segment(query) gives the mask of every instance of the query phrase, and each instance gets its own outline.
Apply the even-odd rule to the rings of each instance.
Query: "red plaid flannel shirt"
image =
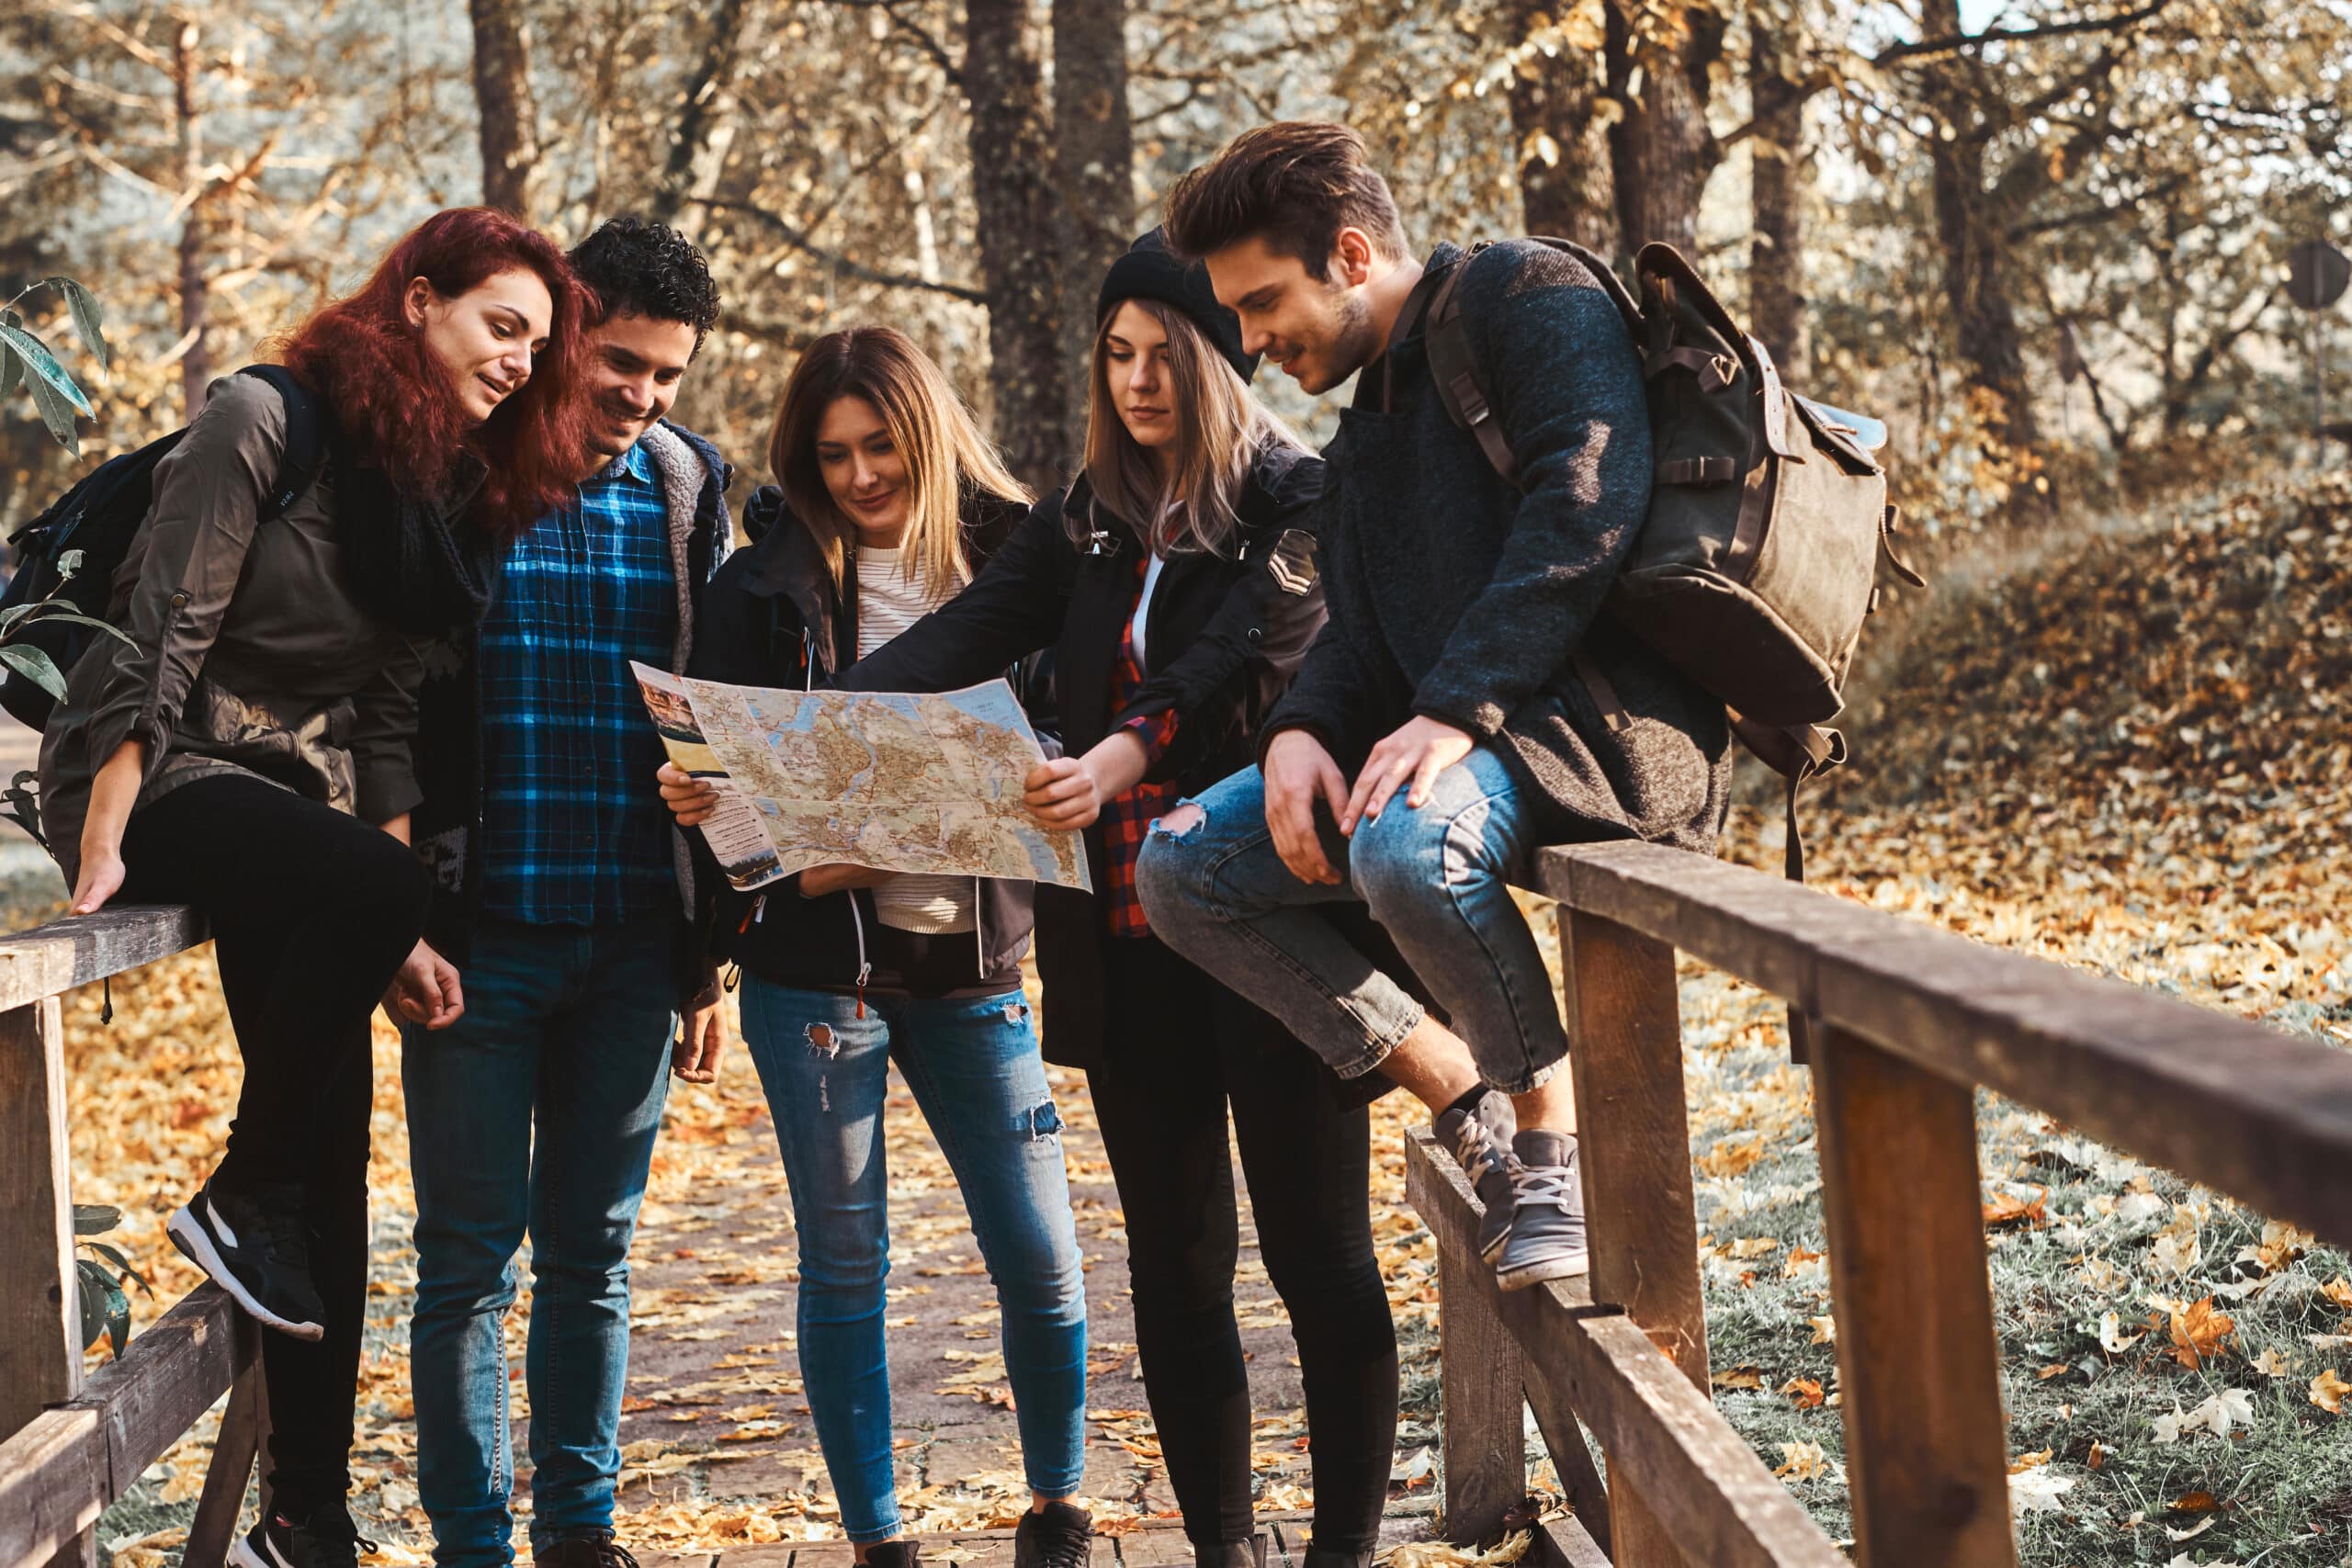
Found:
[[[1108,931],[1114,936],[1148,935],[1148,924],[1136,892],[1136,863],[1151,821],[1175,804],[1181,793],[1172,785],[1141,783],[1106,804],[1100,818],[1106,862],[1103,903]],[[1134,645],[1132,600],[1127,626],[1109,682],[1108,706],[1114,716],[1133,701],[1146,682]],[[1144,745],[1149,761],[1156,764],[1175,735],[1178,716],[1170,709],[1129,721],[1126,726]],[[1135,573],[1135,600],[1139,600],[1149,557],[1138,550]]]

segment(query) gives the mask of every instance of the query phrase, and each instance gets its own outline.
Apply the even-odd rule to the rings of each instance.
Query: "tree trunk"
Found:
[[[1059,269],[1052,153],[1039,57],[1029,28],[1026,0],[968,0],[965,86],[971,105],[970,152],[983,279],[989,312],[993,434],[1017,477],[1041,493],[1059,485],[1068,467],[1065,383],[1058,333]]]
[[[1756,132],[1750,147],[1752,157],[1751,332],[1768,346],[1786,378],[1801,381],[1809,370],[1804,198],[1807,161],[1804,144],[1804,90],[1789,73],[1797,36],[1792,16],[1772,16],[1762,6],[1751,14],[1750,86]]]
[[[1686,4],[1677,16],[1679,37],[1658,38],[1634,33],[1624,0],[1611,0],[1608,9],[1611,51],[1610,88],[1625,106],[1624,117],[1611,129],[1612,161],[1620,229],[1627,251],[1653,242],[1664,242],[1694,257],[1699,198],[1721,155],[1705,117],[1712,92],[1710,70],[1722,52],[1726,25],[1723,15],[1702,5]],[[1657,30],[1661,23],[1651,17],[1644,25]]]
[[[206,327],[209,306],[209,278],[205,259],[210,205],[203,194],[202,125],[196,99],[199,33],[196,22],[185,20],[175,34],[173,73],[175,112],[185,208],[177,247],[179,321],[185,346],[180,360],[185,420],[192,421],[202,407],[212,372]]]
[[[1128,100],[1125,0],[1053,0],[1054,130],[1061,209],[1061,267],[1065,301],[1060,321],[1066,392],[1068,451],[1082,453],[1091,384],[1091,355],[1096,323],[1091,308],[1103,276],[1130,243],[1136,220],[1133,127]]]
[[[652,199],[648,203],[649,216],[666,223],[675,223],[684,209],[712,197],[734,136],[735,83],[748,0],[721,0],[713,12],[707,45],[695,73],[683,85],[672,120],[671,143]]]
[[[1546,0],[1512,0],[1508,24],[1514,40],[1526,48],[1541,27],[1547,30],[1519,63],[1510,85],[1509,107],[1517,143],[1517,165],[1527,233],[1572,240],[1612,259],[1623,256],[1609,152],[1610,101],[1604,96],[1602,60],[1598,52],[1579,48],[1547,24]]]
[[[1977,68],[1973,61],[1957,58],[1928,66],[1928,107],[1939,123],[1928,138],[1938,238],[1944,254],[1945,287],[1954,322],[1955,339],[1971,387],[1990,394],[1996,405],[1989,432],[2007,446],[2022,451],[2037,445],[2038,435],[2004,259],[2002,229],[1986,185],[1985,150],[1988,129],[1978,122],[1969,73]],[[1928,37],[1955,36],[1962,31],[1958,0],[1926,0],[1922,23]]]
[[[528,76],[528,41],[522,13],[523,0],[469,0],[474,40],[473,73],[479,118],[484,204],[528,220],[530,216],[530,183],[540,153],[536,133],[536,110]]]

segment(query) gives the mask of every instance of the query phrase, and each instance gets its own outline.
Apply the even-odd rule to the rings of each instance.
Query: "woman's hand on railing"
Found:
[[[418,1023],[429,1031],[442,1030],[458,1020],[465,1012],[459,972],[423,940],[419,941],[383,997],[383,1008],[395,1023]]]
[[[77,881],[69,910],[73,915],[85,915],[99,910],[119,890],[125,878],[126,867],[118,849],[85,845],[83,852]]]
[[[717,791],[714,784],[685,773],[673,762],[665,761],[657,772],[662,798],[682,827],[696,826],[707,819],[716,809]]]

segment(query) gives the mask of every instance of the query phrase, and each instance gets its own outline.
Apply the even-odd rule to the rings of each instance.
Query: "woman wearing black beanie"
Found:
[[[1250,1388],[1232,1300],[1239,1229],[1227,1131],[1229,1111],[1250,1187],[1262,1261],[1293,1321],[1310,1427],[1315,1507],[1310,1568],[1362,1568],[1374,1545],[1392,1460],[1398,1382],[1393,1326],[1369,1232],[1367,1120],[1362,1093],[1347,1088],[1269,1016],[1166,947],[1150,932],[1134,892],[1134,859],[1153,819],[1253,761],[1257,730],[1325,619],[1313,532],[1324,467],[1249,395],[1238,321],[1216,302],[1204,269],[1175,261],[1154,231],[1114,264],[1099,298],[1084,472],[1035,509],[963,593],[838,677],[834,685],[865,691],[946,691],[985,679],[1023,656],[1049,648],[1065,757],[1040,765],[1028,779],[1030,810],[1047,827],[1084,829],[1095,895],[1039,886],[1036,927],[1046,1060],[1085,1069],[1125,1217],[1140,1361],[1171,1484],[1203,1568],[1259,1568],[1263,1550],[1252,1521]],[[690,811],[697,798],[680,776],[664,789]]]

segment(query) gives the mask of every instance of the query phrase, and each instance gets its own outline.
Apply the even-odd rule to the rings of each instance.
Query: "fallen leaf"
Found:
[[[1792,1379],[1780,1388],[1780,1393],[1792,1398],[1796,1409],[1803,1410],[1816,1408],[1824,1404],[1826,1395],[1819,1381],[1809,1379]]]
[[[2290,1364],[2282,1358],[2276,1349],[2267,1349],[2250,1363],[2254,1370],[2274,1379],[2288,1375],[2291,1369]]]
[[[2008,1463],[2007,1472],[2012,1475],[2046,1465],[2052,1457],[2054,1450],[2047,1448],[2041,1450],[2020,1454]]]
[[[2060,1512],[2064,1506],[2059,1498],[2076,1484],[2075,1478],[2056,1475],[2045,1467],[2036,1468],[2009,1475],[2009,1495],[2013,1507],[2020,1512]]]
[[[2033,1229],[2045,1226],[2050,1223],[2044,1207],[2048,1191],[2047,1188],[2037,1188],[2031,1199],[2022,1199],[2011,1193],[1998,1193],[1992,1201],[1983,1204],[1983,1218],[1985,1228],[1994,1229],[2021,1224]]]
[[[2233,1318],[2216,1310],[2210,1295],[2171,1314],[2170,1325],[2174,1359],[2181,1365],[2194,1371],[2223,1350],[2235,1327]]]
[[[1834,1316],[1812,1316],[1807,1320],[1813,1330],[1812,1345],[1834,1344],[1836,1337],[1836,1325]]]
[[[1711,1378],[1712,1385],[1718,1388],[1732,1389],[1759,1389],[1763,1386],[1760,1371],[1752,1364],[1713,1372]]]
[[[2102,1348],[2111,1355],[2120,1355],[2144,1337],[2144,1331],[2126,1335],[2121,1332],[2120,1316],[2116,1312],[2110,1311],[2101,1315],[2099,1338]]]
[[[2339,1307],[2352,1312],[2352,1279],[2340,1275],[2320,1289],[2318,1293]]]
[[[2172,1500],[2167,1506],[2167,1511],[2185,1514],[2214,1513],[2220,1510],[2222,1505],[2211,1493],[2200,1490],[2187,1493]]]
[[[2352,1385],[2344,1382],[2333,1367],[2324,1371],[2310,1382],[2309,1398],[2312,1404],[2333,1414],[2343,1414],[2345,1394],[2352,1393]]]

